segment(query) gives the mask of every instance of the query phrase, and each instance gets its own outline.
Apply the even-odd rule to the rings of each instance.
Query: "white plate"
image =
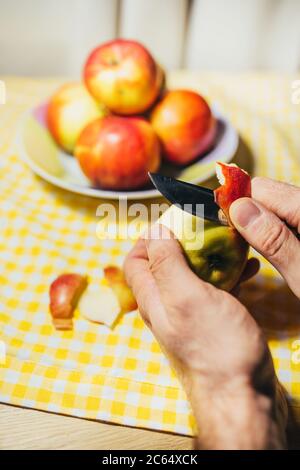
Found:
[[[115,199],[145,199],[159,197],[160,193],[151,187],[133,191],[112,191],[93,187],[82,172],[75,158],[60,150],[51,137],[45,123],[45,117],[46,105],[40,105],[26,113],[21,123],[17,138],[17,144],[19,153],[33,171],[43,179],[56,186],[75,193],[98,198]],[[238,134],[229,121],[213,106],[213,112],[218,122],[218,130],[216,142],[212,150],[195,162],[183,168],[176,167],[164,164],[159,171],[163,173],[194,184],[200,184],[215,174],[215,161],[229,162],[233,158],[238,146]]]

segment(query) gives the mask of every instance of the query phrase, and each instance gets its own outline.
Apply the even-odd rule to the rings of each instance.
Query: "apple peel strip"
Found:
[[[249,174],[244,170],[240,168],[234,163],[228,164],[217,162],[216,165],[216,174],[221,186],[214,190],[215,201],[222,210],[231,226],[233,226],[232,221],[231,223],[229,212],[231,204],[236,200],[243,197],[251,197],[251,179]]]

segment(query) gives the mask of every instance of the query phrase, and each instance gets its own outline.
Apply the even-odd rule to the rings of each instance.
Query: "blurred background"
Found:
[[[84,0],[0,0],[0,74],[5,75],[40,76],[78,76],[87,55],[91,49],[102,42],[120,36],[139,40],[149,47],[159,62],[167,69],[183,68],[227,71],[264,70],[287,72],[294,72],[300,69],[300,0]]]

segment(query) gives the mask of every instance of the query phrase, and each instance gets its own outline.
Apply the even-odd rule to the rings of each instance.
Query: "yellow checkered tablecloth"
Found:
[[[14,140],[17,124],[24,111],[45,99],[57,85],[58,81],[6,78],[7,103],[0,106],[1,229],[0,310],[0,339],[6,346],[7,357],[0,367],[0,402],[93,419],[186,434],[192,434],[192,418],[185,395],[157,343],[136,312],[124,316],[113,331],[76,317],[74,331],[61,333],[53,329],[48,311],[48,286],[60,272],[71,271],[86,273],[95,278],[101,278],[101,267],[109,263],[120,265],[131,245],[130,241],[99,240],[96,236],[96,208],[100,201],[71,194],[51,186],[32,174],[14,150]],[[217,104],[239,130],[242,140],[237,157],[241,166],[252,169],[254,174],[264,175],[300,185],[300,105],[292,104],[292,77],[253,74],[237,75],[194,74],[184,71],[171,74],[169,81],[172,87],[188,87],[198,90]],[[243,287],[242,297],[266,332],[272,352],[278,376],[285,387],[296,411],[300,414],[300,305],[270,265],[263,261],[261,273]]]

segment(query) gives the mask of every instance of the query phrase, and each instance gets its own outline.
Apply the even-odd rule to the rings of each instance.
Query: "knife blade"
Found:
[[[193,215],[221,224],[225,223],[224,217],[220,216],[220,207],[215,203],[213,190],[178,180],[174,178],[156,173],[149,173],[149,176],[153,184],[160,193],[173,204],[188,212]]]

